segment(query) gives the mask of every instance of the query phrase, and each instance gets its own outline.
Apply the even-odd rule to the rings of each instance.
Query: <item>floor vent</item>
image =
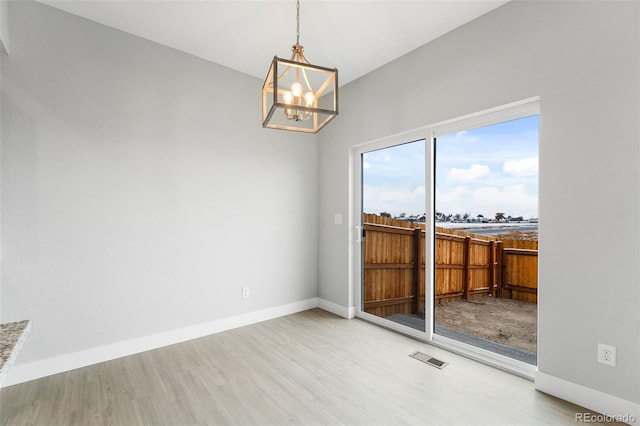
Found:
[[[448,365],[446,362],[439,360],[424,353],[417,351],[409,355],[412,357],[427,364],[437,368],[442,369]]]

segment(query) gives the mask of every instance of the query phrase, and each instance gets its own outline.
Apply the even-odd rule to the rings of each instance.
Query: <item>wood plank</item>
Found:
[[[465,265],[463,264],[436,264],[435,267],[437,269],[461,269],[459,270],[465,269]]]
[[[527,292],[525,293],[536,294],[537,296],[537,288],[533,288],[516,285],[510,284],[506,284],[505,283],[504,288],[514,291]]]
[[[497,270],[496,273],[497,297],[503,298],[503,276],[504,272],[503,255],[503,245],[501,241],[497,242],[496,255]]]
[[[365,263],[364,269],[413,269],[414,265],[411,263]]]
[[[466,237],[456,235],[452,235],[441,233],[436,232],[435,235],[437,239],[444,241],[452,241],[464,243]]]
[[[495,245],[494,241],[490,241],[489,246],[489,295],[493,295],[494,291],[495,277]]]
[[[467,268],[471,270],[488,270],[490,269],[490,265],[478,265],[450,264],[439,264],[435,265],[436,270],[437,269],[465,269]]]
[[[389,226],[365,223],[363,227],[366,231],[392,234],[409,235],[413,235],[413,230],[406,228],[401,228]]]
[[[402,304],[410,302],[413,303],[415,296],[411,295],[412,296],[399,297],[395,298],[364,302],[364,308],[366,309],[380,307],[395,305]]]
[[[504,251],[507,254],[512,254],[526,256],[538,256],[538,250],[523,249],[509,248],[505,248]]]
[[[470,270],[469,265],[470,267],[471,247],[471,240],[470,236],[465,238],[464,253],[463,288],[463,299],[468,300],[469,291],[470,283]]]
[[[412,295],[414,298],[412,308],[412,313],[418,313],[419,311],[420,301],[419,297],[420,291],[420,279],[421,257],[420,248],[421,244],[421,236],[422,232],[420,228],[415,228],[413,235],[413,265],[412,290]]]
[[[448,298],[459,297],[463,295],[463,292],[454,292],[456,293],[452,293],[440,294],[436,295],[436,299],[443,299]]]
[[[518,425],[535,414],[532,424],[571,424],[576,414],[590,411],[538,392],[530,381],[431,345],[360,320],[348,320],[315,309],[185,342],[4,388],[0,392],[0,425],[140,425],[149,424],[182,425],[226,424],[259,425],[267,424],[330,425],[404,424],[421,425],[455,424]],[[451,365],[442,371],[408,358],[417,350],[447,362]]]

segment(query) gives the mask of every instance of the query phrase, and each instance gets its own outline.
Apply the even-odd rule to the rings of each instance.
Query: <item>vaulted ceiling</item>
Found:
[[[242,0],[229,1],[155,0],[40,0],[45,4],[94,21],[263,79],[274,55],[288,59],[296,39],[296,1]],[[310,62],[319,65],[338,68],[340,85],[344,85],[476,18],[506,3],[509,0],[471,0],[357,1],[301,0],[300,41]]]

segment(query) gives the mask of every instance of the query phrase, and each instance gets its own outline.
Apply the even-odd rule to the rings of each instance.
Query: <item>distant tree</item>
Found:
[[[379,214],[381,217],[385,217],[390,218],[392,217],[390,213],[386,212],[382,212]]]
[[[498,221],[504,220],[505,218],[505,213],[499,212],[498,211],[495,215],[495,219]]]
[[[398,217],[400,218],[404,218],[406,217],[406,213],[405,212],[401,213]]]
[[[470,216],[470,214],[468,213],[464,213],[462,217],[462,219],[466,221]]]
[[[479,214],[478,213],[477,218],[483,218],[485,217],[481,214]]]
[[[453,217],[455,221],[460,221],[461,219],[461,215],[458,213],[456,213]]]

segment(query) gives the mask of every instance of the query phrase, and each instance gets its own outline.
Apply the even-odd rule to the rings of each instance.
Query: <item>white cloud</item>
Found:
[[[517,216],[521,215],[526,218],[538,217],[538,201],[536,196],[529,193],[525,185],[517,185],[502,187],[487,186],[473,189],[463,185],[444,191],[436,190],[436,210],[444,213],[459,214],[468,213],[474,216],[478,214],[493,218],[496,212],[504,212],[508,215]]]
[[[461,139],[462,139],[466,142],[475,142],[479,140],[478,138],[473,136],[469,136],[467,131],[463,130],[456,133],[456,138]]]
[[[420,214],[424,213],[426,209],[425,204],[425,186],[421,185],[412,190],[400,188],[392,188],[386,185],[380,186],[368,186],[364,188],[363,210],[368,213],[390,212],[393,216],[404,212],[409,215]]]
[[[519,178],[520,177],[529,177],[538,175],[538,157],[531,157],[522,159],[506,161],[503,165],[503,173]]]
[[[466,169],[452,168],[449,173],[449,178],[455,181],[466,182],[470,182],[487,177],[490,173],[490,170],[488,166],[475,164],[470,167]]]

